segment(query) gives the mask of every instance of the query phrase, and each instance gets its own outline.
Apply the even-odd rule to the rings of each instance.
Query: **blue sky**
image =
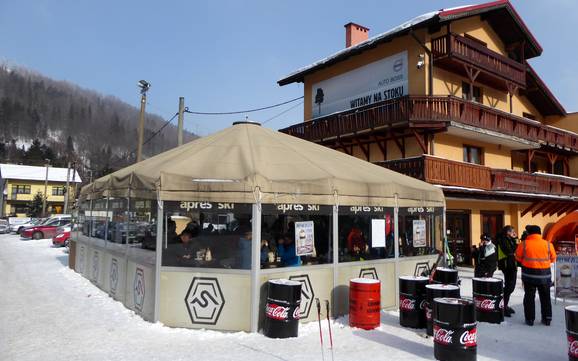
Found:
[[[351,21],[370,27],[370,36],[387,30],[419,14],[446,7],[478,3],[474,1],[443,0],[365,1],[215,1],[51,0],[0,0],[0,59],[36,70],[52,78],[69,81],[104,94],[113,95],[136,106],[139,98],[136,81],[146,78],[152,85],[147,110],[168,118],[176,112],[179,96],[184,96],[189,109],[197,111],[229,111],[264,106],[303,95],[301,83],[280,87],[275,82],[282,76],[344,47],[344,24]],[[513,0],[513,4],[544,49],[542,56],[530,62],[568,111],[578,111],[578,49],[576,37],[578,18],[578,0],[529,1]],[[206,135],[228,126],[245,116],[224,116],[212,117],[187,115],[184,122],[187,129]],[[303,117],[301,105],[266,123],[275,129],[301,121]],[[264,121],[291,107],[291,105],[250,115],[250,119]]]

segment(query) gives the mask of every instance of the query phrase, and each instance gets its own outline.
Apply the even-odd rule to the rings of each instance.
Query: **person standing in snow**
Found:
[[[474,272],[475,277],[492,277],[497,267],[497,253],[496,248],[491,239],[487,234],[482,234],[481,239],[480,246],[478,254],[478,260],[477,265]]]
[[[552,309],[550,296],[551,278],[551,272],[550,265],[556,261],[556,252],[549,242],[545,240],[541,237],[541,230],[539,226],[535,225],[527,225],[526,228],[527,237],[518,245],[515,253],[516,259],[522,266],[522,280],[525,292],[523,301],[526,324],[533,327],[535,315],[535,295],[537,290],[539,295],[541,308],[542,323],[549,327],[552,317]]]
[[[517,264],[515,254],[518,242],[518,238],[515,230],[512,226],[505,226],[497,239],[498,259],[498,267],[502,272],[504,276],[504,315],[509,318],[515,312],[509,305],[509,299],[516,286],[517,274]]]

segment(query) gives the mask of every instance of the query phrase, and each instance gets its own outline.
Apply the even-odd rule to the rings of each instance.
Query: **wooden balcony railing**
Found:
[[[578,152],[578,134],[545,125],[537,121],[530,120],[477,103],[452,96],[406,96],[401,98],[343,112],[297,124],[280,130],[284,133],[315,142],[319,142],[338,137],[345,138],[358,134],[375,131],[388,126],[419,127],[423,129],[429,127],[438,129],[449,126],[453,122],[467,125],[486,130],[492,131],[532,142],[537,142],[553,147],[563,148]]]
[[[406,175],[434,184],[478,189],[490,191],[504,191],[548,195],[571,196],[578,196],[578,179],[567,177],[545,174],[530,173],[501,169],[494,169],[484,166],[460,162],[425,155],[418,157],[401,159],[374,163],[376,164]]]
[[[526,87],[526,70],[524,65],[489,49],[481,44],[471,39],[452,33],[440,37],[432,40],[432,52],[434,56],[434,60],[445,57],[454,58],[494,75],[515,83],[520,86]]]

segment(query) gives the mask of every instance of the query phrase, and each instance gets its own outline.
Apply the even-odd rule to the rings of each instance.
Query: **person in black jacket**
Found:
[[[491,238],[486,234],[482,234],[479,251],[477,266],[474,272],[475,277],[492,277],[497,267],[497,251],[495,246],[492,242]]]
[[[517,263],[515,257],[515,253],[518,243],[518,238],[515,230],[512,226],[508,226],[504,227],[497,240],[498,256],[498,267],[502,272],[504,276],[504,315],[509,318],[515,312],[512,308],[508,306],[510,297],[516,286],[517,274]]]

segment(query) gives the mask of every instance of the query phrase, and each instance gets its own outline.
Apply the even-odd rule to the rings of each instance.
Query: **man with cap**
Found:
[[[497,262],[498,260],[497,255],[496,248],[491,239],[487,234],[482,234],[480,238],[480,247],[478,253],[478,258],[474,272],[474,277],[492,277],[497,267]]]
[[[542,239],[540,226],[534,225],[527,225],[525,229],[528,236],[518,246],[515,253],[516,259],[522,266],[522,280],[524,287],[524,311],[526,323],[530,326],[534,325],[535,311],[535,294],[537,289],[539,295],[541,308],[542,324],[549,326],[552,318],[552,311],[550,295],[551,277],[550,265],[556,261],[556,254],[554,249],[548,241]]]

